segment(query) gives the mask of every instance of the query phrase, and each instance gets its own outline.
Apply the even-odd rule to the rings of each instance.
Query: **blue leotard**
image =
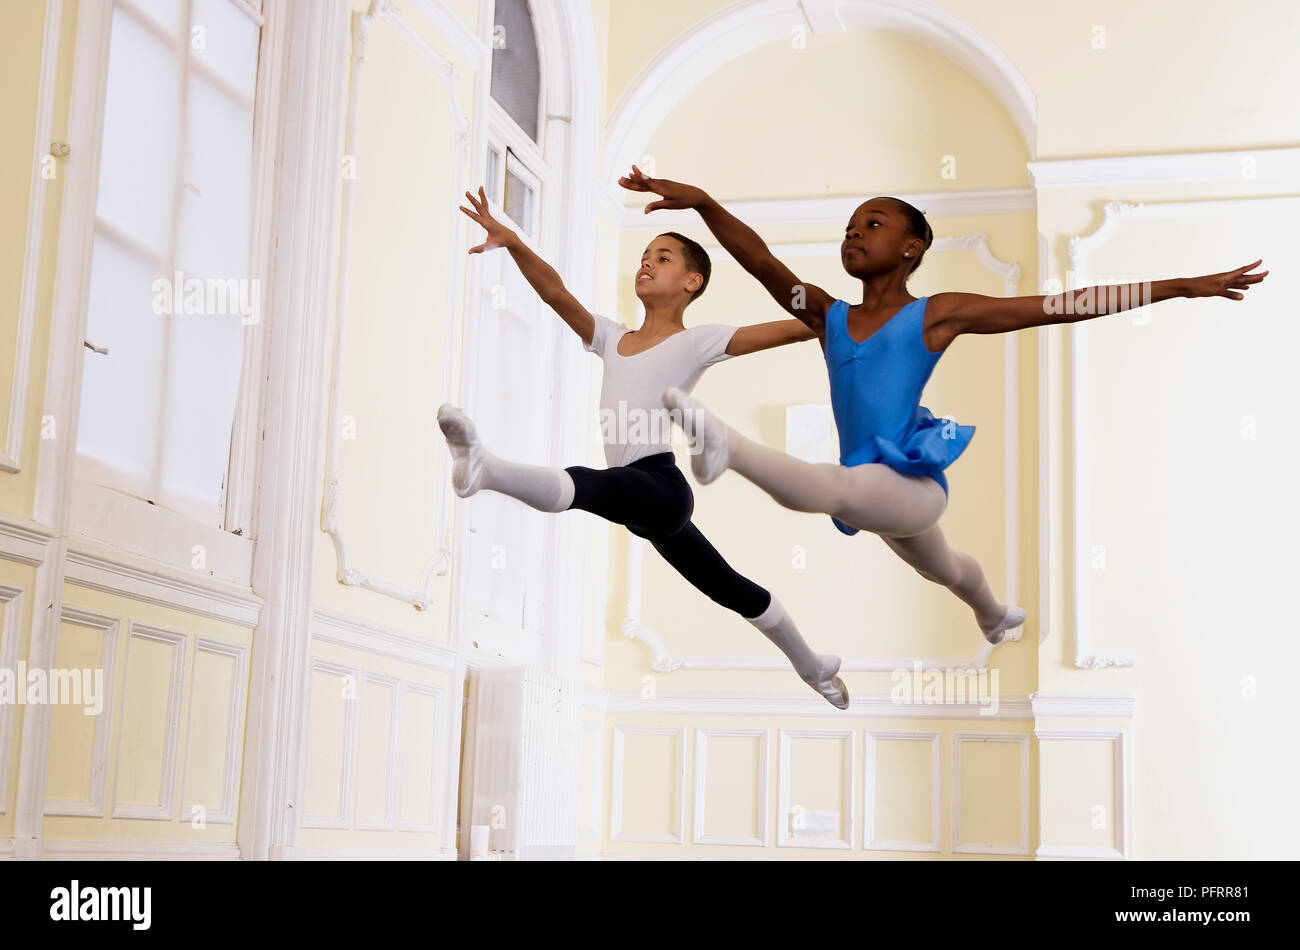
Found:
[[[943,471],[964,451],[976,429],[937,418],[919,402],[922,391],[942,353],[929,352],[922,339],[927,296],[908,303],[861,344],[851,339],[847,327],[848,302],[837,299],[825,316],[825,358],[829,374],[832,407],[840,442],[840,464],[847,466],[881,462],[904,475],[932,477],[948,494],[948,486]],[[859,531],[832,517],[837,529],[852,536]]]

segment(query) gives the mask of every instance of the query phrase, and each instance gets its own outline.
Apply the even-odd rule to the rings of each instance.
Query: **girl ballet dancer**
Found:
[[[485,489],[509,495],[540,511],[555,513],[578,508],[627,527],[632,533],[647,540],[690,583],[715,602],[736,612],[762,632],[785,654],[800,677],[837,708],[847,709],[850,694],[838,674],[841,657],[813,653],[775,595],[734,571],[692,522],[693,494],[670,449],[671,415],[661,404],[666,388],[689,392],[707,367],[729,358],[814,338],[799,320],[785,320],[741,327],[719,325],[683,326],[684,309],[706,289],[711,269],[709,257],[696,242],[673,232],[659,235],[645,248],[634,289],[646,312],[643,327],[633,332],[605,317],[591,314],[565,288],[558,274],[491,214],[482,187],[477,198],[466,192],[471,208],[460,209],[487,232],[485,242],[469,250],[471,254],[499,247],[507,250],[537,293],[605,364],[600,401],[606,469],[572,466],[562,469],[509,462],[489,452],[478,440],[473,422],[460,409],[445,403],[436,415],[453,457],[452,486],[461,498]]]
[[[933,240],[932,230],[922,213],[901,199],[877,196],[861,204],[849,219],[840,251],[844,271],[862,282],[862,302],[853,306],[798,278],[772,254],[761,238],[700,188],[646,176],[635,166],[619,183],[627,189],[659,195],[644,210],[695,208],[723,247],[789,312],[808,326],[820,340],[830,378],[831,403],[840,439],[840,465],[807,463],[754,442],[722,423],[679,387],[665,391],[664,404],[678,411],[691,445],[693,472],[706,485],[730,467],[769,493],[778,503],[792,510],[830,514],[838,530],[851,535],[862,529],[876,534],[923,577],[947,587],[972,608],[985,639],[976,658],[983,666],[996,643],[1019,639],[1026,611],[997,601],[974,557],[949,547],[937,522],[947,505],[948,485],[943,472],[967,447],[975,428],[937,420],[918,400],[938,360],[956,337],[965,333],[994,334],[1101,316],[1177,297],[1223,296],[1237,301],[1269,272],[1248,273],[1262,262],[1208,276],[1073,290],[1060,295],[998,298],[966,293],[943,293],[915,299],[905,287]]]

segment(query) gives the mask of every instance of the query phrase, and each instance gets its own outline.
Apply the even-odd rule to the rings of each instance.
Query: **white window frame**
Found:
[[[539,53],[538,117],[539,142],[535,142],[490,94],[486,94],[486,119],[484,140],[478,166],[488,174],[490,151],[496,151],[500,157],[491,182],[484,182],[493,214],[517,232],[523,242],[541,257],[555,257],[555,228],[548,228],[548,217],[566,212],[562,207],[548,208],[550,193],[560,194],[548,186],[556,180],[553,168],[543,155],[547,144],[545,59],[542,55],[543,33],[533,12],[534,33]],[[538,664],[544,662],[544,640],[554,632],[548,629],[548,611],[538,602],[527,608],[532,621],[520,627],[509,626],[494,619],[466,612],[462,618],[461,640],[473,655],[498,658],[508,653],[513,661]],[[505,212],[505,181],[512,151],[515,160],[512,171],[534,189],[533,226],[531,232]],[[539,365],[546,368],[546,381],[552,398],[560,390],[553,359],[560,330],[564,329],[556,316],[553,323],[539,332]],[[547,516],[538,541],[543,552],[554,551],[555,529],[554,516]],[[530,586],[543,591],[547,575],[545,564],[533,564]],[[494,4],[485,4],[484,21],[487,25],[490,50]],[[478,295],[467,298],[467,306],[478,306],[483,289],[480,281]],[[557,435],[553,430],[550,439],[553,446]]]
[[[261,448],[260,425],[263,356],[266,340],[264,321],[260,320],[245,332],[242,366],[225,483],[223,525],[206,524],[93,481],[94,462],[71,450],[69,533],[190,572],[250,587],[255,528],[254,517],[255,472]],[[261,29],[254,101],[254,112],[249,276],[263,294],[256,304],[258,314],[266,314],[265,288],[269,285],[276,149],[281,118],[280,96],[276,95],[284,65],[286,36],[272,28],[271,5],[278,0],[225,0],[258,23]],[[85,62],[76,63],[73,95],[93,104],[92,140],[73,144],[73,148],[93,149],[94,159],[84,167],[86,203],[80,208],[67,204],[60,228],[73,230],[88,245],[95,231],[100,153],[105,115],[105,90],[113,7],[119,5],[144,22],[149,17],[129,0],[113,0],[94,12],[83,3],[77,28],[102,28],[106,36]],[[50,372],[82,375],[86,348],[79,347],[75,358],[65,352]],[[88,274],[60,266],[66,280],[88,281]],[[85,327],[87,294],[80,294],[79,326]],[[196,546],[203,546],[202,567],[196,563]]]

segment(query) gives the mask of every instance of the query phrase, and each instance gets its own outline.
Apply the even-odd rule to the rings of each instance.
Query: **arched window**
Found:
[[[534,143],[538,141],[540,88],[539,54],[528,0],[495,0],[492,61],[491,66],[491,95]]]

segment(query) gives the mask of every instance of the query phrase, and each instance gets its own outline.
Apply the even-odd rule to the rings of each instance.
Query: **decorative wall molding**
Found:
[[[694,87],[726,63],[766,43],[790,37],[791,25],[806,21],[813,32],[830,31],[877,30],[901,34],[942,54],[981,81],[1006,109],[1020,131],[1030,157],[1036,152],[1036,103],[1032,88],[1007,55],[972,24],[930,0],[739,0],[698,21],[665,46],[634,79],[611,110],[605,129],[602,167],[604,180],[614,182],[641,154],[652,133]]]
[[[613,731],[613,744],[610,841],[670,843],[684,844],[683,821],[685,786],[685,759],[686,727],[635,726],[615,725]],[[667,834],[636,834],[623,831],[623,806],[625,751],[625,738],[630,735],[659,735],[676,737],[677,751],[674,769],[675,774],[669,777],[672,782],[673,796],[673,831]]]
[[[38,839],[39,859],[76,861],[97,860],[135,860],[160,861],[193,860],[197,861],[240,860],[239,847],[233,843],[200,843],[130,840],[98,840]]]
[[[1072,159],[1031,160],[1027,165],[1037,189],[1193,182],[1224,182],[1250,180],[1277,180],[1294,182],[1300,179],[1300,148],[1285,147],[1209,152],[1189,152],[1153,155],[1130,155]]]
[[[1030,800],[1029,735],[1017,733],[953,733],[952,738],[952,800],[951,805],[952,853],[963,853],[1028,855],[1030,838]],[[962,785],[962,748],[965,743],[986,742],[1017,743],[1020,748],[1020,840],[1017,845],[976,844],[963,842],[961,826]]]
[[[850,730],[796,730],[778,729],[778,768],[777,847],[852,849],[855,836],[855,802],[853,789],[855,772],[855,733]],[[790,817],[792,808],[798,804],[790,801],[791,742],[797,739],[834,740],[844,743],[842,800],[848,811],[847,819],[841,818],[842,835],[838,837],[801,837],[790,834]]]
[[[627,579],[628,600],[622,631],[625,638],[643,641],[651,650],[651,669],[666,673],[683,669],[733,671],[789,671],[789,661],[775,657],[713,656],[686,656],[671,654],[660,635],[640,622],[645,541],[637,536],[629,536]],[[1020,545],[1019,424],[1019,334],[1009,333],[1004,336],[1004,547],[1007,603],[1019,604]],[[985,670],[996,646],[980,641],[971,657],[843,657],[841,672],[891,672],[911,669],[918,661],[925,670]],[[1022,271],[1018,262],[1001,260],[992,253],[986,233],[975,232],[965,235],[934,238],[930,253],[973,251],[982,265],[1003,280],[1003,296],[1017,296]],[[839,258],[839,242],[803,242],[771,245],[772,253],[780,259],[819,257]],[[704,244],[710,255],[729,256],[716,242]]]
[[[204,807],[203,821],[210,824],[233,824],[235,817],[240,741],[244,717],[246,669],[248,648],[242,645],[200,636],[196,640],[195,649],[191,662],[189,709],[187,714],[186,741],[181,801],[182,813],[177,816],[183,822],[196,806]],[[202,803],[189,801],[187,796],[188,782],[189,751],[193,745],[193,701],[198,672],[198,657],[201,652],[230,658],[232,662],[232,680],[228,703],[228,713],[221,802],[212,810]]]
[[[120,623],[118,618],[61,604],[60,616],[62,622],[99,630],[102,638],[101,665],[104,672],[104,689],[102,714],[95,718],[95,728],[91,756],[90,781],[90,797],[83,801],[44,801],[43,815],[105,818],[105,792],[109,761],[110,731],[114,724],[117,691],[115,674],[119,647]],[[57,643],[50,650],[50,660],[54,659]]]
[[[358,737],[364,740],[367,711],[365,696],[367,684],[388,689],[390,694],[387,735],[388,739],[383,768],[385,785],[385,807],[382,816],[366,818],[360,817],[360,782],[362,775],[360,749],[357,758],[357,777],[354,783],[354,792],[350,810],[353,828],[359,830],[394,830],[397,821],[396,802],[400,704],[401,700],[400,680],[392,676],[363,670],[357,697],[359,708],[359,720]]]
[[[335,301],[336,314],[327,434],[327,459],[320,528],[332,538],[337,560],[337,580],[344,585],[361,587],[411,604],[421,611],[429,609],[433,576],[447,573],[451,560],[450,515],[447,476],[437,478],[435,536],[440,539],[438,549],[426,562],[414,587],[370,572],[350,564],[338,510],[341,487],[339,469],[339,438],[354,198],[353,178],[342,183],[343,206]],[[449,200],[464,191],[472,138],[470,120],[460,112],[457,66],[427,45],[391,0],[372,0],[367,13],[352,12],[353,49],[350,70],[348,112],[343,154],[356,155],[362,72],[370,33],[380,20],[390,25],[401,38],[443,81],[450,114],[456,128],[454,191]],[[451,275],[446,303],[447,322],[443,372],[443,402],[453,401],[451,365],[460,322],[449,317],[456,312],[465,228],[453,228]],[[436,10],[435,4],[425,3],[421,9]]]
[[[440,833],[439,823],[441,800],[439,788],[442,767],[445,689],[400,677],[345,665],[313,657],[311,670],[338,676],[351,683],[351,697],[345,699],[339,812],[333,815],[304,815],[303,827],[347,830]],[[432,744],[428,777],[429,809],[427,814],[411,818],[402,817],[401,777],[399,773],[405,733],[403,722],[408,697],[413,694],[427,696],[433,700]],[[366,710],[364,686],[368,684],[389,688],[392,692],[384,760],[386,791],[385,813],[381,816],[366,818],[358,816],[361,772],[360,744],[363,738]]]
[[[1040,327],[1035,332],[1037,343],[1037,441],[1038,521],[1038,623],[1040,647],[1048,638],[1051,631],[1053,604],[1051,597],[1053,570],[1053,540],[1052,529],[1053,495],[1050,473],[1053,445],[1052,375],[1050,357],[1053,334],[1051,327]],[[1048,285],[1050,253],[1047,240],[1040,230],[1037,234],[1037,287],[1039,294]]]
[[[351,685],[344,688],[351,693],[352,699],[344,699],[344,716],[338,796],[338,809],[336,813],[320,815],[304,814],[301,819],[301,828],[349,829],[351,822],[357,739],[356,713],[359,679],[359,671],[355,668],[313,657],[311,661],[311,678],[306,706],[311,708],[311,692],[315,686],[315,673],[326,673],[337,677]],[[310,747],[310,733],[303,753],[304,762]]]
[[[1074,717],[1078,716],[1093,717],[1134,718],[1138,698],[1131,694],[1089,694],[1067,693],[1044,693],[1034,692],[1029,697],[1035,719],[1050,717]]]
[[[1025,698],[999,698],[996,712],[983,714],[989,708],[972,702],[939,704],[900,703],[887,696],[855,696],[848,710],[838,710],[810,689],[796,694],[720,693],[674,693],[658,692],[651,700],[636,692],[609,692],[604,695],[601,711],[606,714],[626,714],[708,716],[726,715],[775,717],[780,716],[810,716],[818,718],[869,718],[949,719],[982,721],[1031,720],[1033,715],[1030,701]],[[594,701],[588,708],[598,708]]]
[[[23,602],[25,590],[0,583],[0,604],[4,605],[0,613],[0,670],[16,670],[18,649],[23,630]],[[0,814],[4,814],[8,806],[9,771],[15,737],[13,731],[15,703],[0,703]],[[25,689],[25,684],[15,681],[15,690]]]
[[[413,0],[415,8],[430,22],[444,40],[450,43],[457,55],[468,62],[478,62],[490,56],[490,48],[474,31],[464,24],[458,14],[443,0]]]
[[[1112,744],[1113,754],[1114,783],[1112,804],[1114,819],[1116,847],[1112,849],[1087,847],[1055,846],[1040,846],[1035,853],[1040,858],[1130,859],[1132,839],[1129,776],[1132,772],[1128,767],[1129,754],[1124,730],[1056,730],[1036,729],[1034,734],[1040,742],[1062,740],[1108,741]]]
[[[769,778],[768,762],[770,741],[770,728],[732,728],[698,727],[694,730],[696,748],[694,782],[692,843],[700,844],[767,847],[770,843]],[[757,769],[757,810],[760,832],[757,836],[739,837],[707,834],[705,827],[707,812],[707,799],[708,741],[710,737],[724,738],[749,737],[760,739]]]
[[[881,731],[868,729],[865,733],[865,753],[864,804],[865,822],[863,848],[867,850],[922,852],[942,852],[940,812],[941,766],[941,734],[937,732]],[[877,839],[875,822],[876,812],[875,794],[877,789],[876,770],[877,744],[883,741],[919,741],[931,743],[931,770],[930,791],[931,813],[931,835],[929,841],[892,841]]]
[[[1136,658],[1132,653],[1096,653],[1092,651],[1091,578],[1089,550],[1092,501],[1092,482],[1089,467],[1092,457],[1088,384],[1090,319],[1069,323],[1072,419],[1070,442],[1074,498],[1073,557],[1075,664],[1080,669],[1135,666]],[[1090,279],[1088,257],[1111,237],[1122,222],[1138,220],[1164,220],[1230,216],[1265,207],[1293,216],[1300,210],[1300,197],[1289,196],[1138,204],[1111,201],[1104,205],[1102,223],[1090,234],[1072,236],[1068,243],[1069,261],[1075,287],[1087,286]]]
[[[27,402],[31,368],[33,331],[35,323],[41,261],[44,245],[45,202],[49,179],[44,176],[44,165],[52,158],[51,141],[62,19],[62,0],[47,0],[44,19],[41,64],[36,103],[36,127],[26,226],[26,239],[20,286],[18,322],[5,444],[0,456],[0,471],[15,473],[21,471]]]
[[[187,612],[251,629],[255,628],[265,601],[249,587],[244,587],[196,572],[187,575],[163,563],[111,547],[82,535],[68,539],[65,575],[67,583]]]
[[[179,744],[180,714],[184,685],[184,669],[189,635],[183,632],[170,630],[133,620],[128,624],[127,651],[122,687],[118,723],[117,749],[115,757],[113,818],[161,820],[168,821],[174,820],[177,763],[180,756]],[[132,657],[137,641],[149,641],[169,645],[173,651],[170,681],[168,687],[166,721],[162,744],[162,761],[158,801],[146,803],[122,802],[119,796],[122,762],[123,737],[126,721],[126,705],[131,689]]]
[[[859,196],[807,196],[796,198],[738,200],[723,202],[725,209],[752,227],[804,224],[821,224],[841,229],[859,205],[871,196],[866,194]],[[1034,190],[1027,188],[1008,189],[979,189],[900,194],[895,196],[922,210],[929,219],[948,217],[1005,214],[1037,214],[1037,202]],[[647,216],[641,204],[626,206],[618,203],[616,219],[624,231],[682,231],[704,226],[695,210],[657,210]],[[711,257],[717,242],[710,236]],[[835,243],[835,254],[838,258],[839,246]],[[618,188],[624,194],[635,194]]]
[[[590,823],[589,828],[583,828],[580,821],[578,832],[578,841],[599,840],[600,836],[602,808],[604,799],[603,768],[603,727],[601,723],[584,719],[583,726],[584,736],[593,736],[591,745],[592,753],[586,778],[592,790],[592,804],[588,819]]]
[[[439,775],[443,743],[444,721],[444,703],[445,691],[441,688],[402,679],[399,700],[404,711],[407,697],[412,694],[430,696],[434,705],[433,739],[428,780],[430,799],[428,814],[417,819],[406,819],[402,817],[402,801],[399,790],[397,805],[397,831],[402,832],[417,832],[440,833],[438,821],[441,803]],[[399,720],[396,749],[401,750],[404,733]],[[448,745],[459,753],[459,748],[454,742]],[[449,768],[459,764],[458,757]]]
[[[370,654],[387,657],[431,669],[452,673],[456,665],[457,653],[454,648],[434,641],[420,639],[361,618],[318,607],[313,612],[313,640],[341,645]]]
[[[9,513],[0,513],[0,558],[32,566],[41,566],[47,559],[50,545],[54,538],[53,529],[49,526]]]
[[[321,860],[356,861],[454,861],[458,859],[455,849],[427,848],[404,848],[324,847],[294,846],[280,849],[276,856],[278,860],[293,861]]]

